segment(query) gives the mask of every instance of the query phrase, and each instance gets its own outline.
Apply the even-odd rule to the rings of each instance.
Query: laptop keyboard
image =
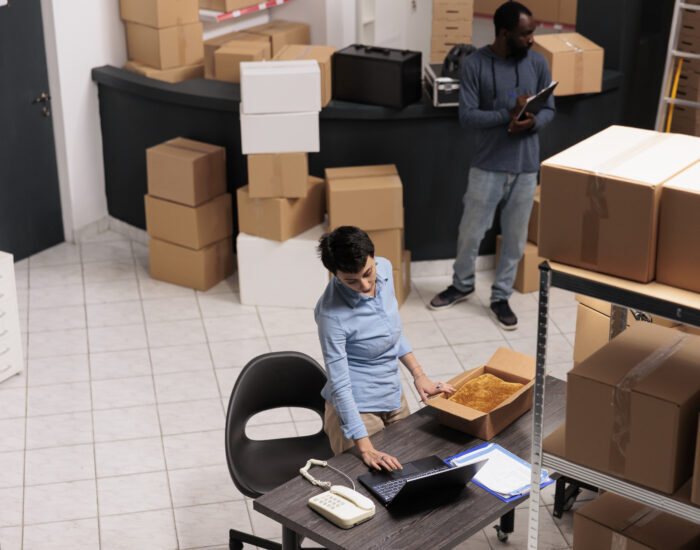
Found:
[[[419,474],[402,478],[391,480],[378,484],[373,487],[376,492],[387,502],[393,499],[394,497],[407,482],[429,476],[448,468],[447,464],[445,467],[436,468],[422,472]]]

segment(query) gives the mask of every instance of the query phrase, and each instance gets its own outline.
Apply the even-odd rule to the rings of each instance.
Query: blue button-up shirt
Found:
[[[377,412],[398,410],[401,406],[401,386],[398,369],[398,358],[412,351],[402,332],[397,302],[395,297],[391,264],[386,258],[376,257],[376,296],[372,297],[363,295],[352,290],[335,277],[328,284],[315,309],[315,318],[328,376],[328,380],[321,393],[324,398],[332,404],[339,416],[344,436],[349,439],[360,439],[368,434],[359,412]]]

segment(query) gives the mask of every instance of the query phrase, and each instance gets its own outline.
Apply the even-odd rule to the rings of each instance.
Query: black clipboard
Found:
[[[553,92],[559,82],[553,80],[549,85],[538,92],[537,94],[530,97],[516,117],[518,121],[525,120],[524,116],[526,112],[530,112],[536,114],[539,112]]]

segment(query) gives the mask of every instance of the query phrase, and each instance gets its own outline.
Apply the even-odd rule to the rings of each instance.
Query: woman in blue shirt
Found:
[[[334,454],[338,454],[356,445],[364,462],[372,468],[393,470],[402,466],[395,457],[375,449],[369,439],[370,435],[410,414],[402,392],[398,369],[398,359],[411,372],[416,387],[424,402],[428,396],[442,392],[451,393],[455,388],[443,382],[433,383],[423,372],[402,332],[398,306],[394,292],[391,263],[387,259],[374,256],[374,245],[366,233],[357,227],[343,226],[322,237],[318,247],[324,266],[335,275],[328,284],[315,309],[315,318],[329,380],[321,391],[326,403],[324,428],[329,437]]]

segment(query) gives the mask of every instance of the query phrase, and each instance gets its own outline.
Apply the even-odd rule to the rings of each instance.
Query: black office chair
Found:
[[[329,441],[323,429],[314,435],[270,440],[250,440],[245,433],[245,427],[250,418],[257,413],[280,407],[300,407],[314,410],[323,418],[326,403],[319,393],[326,382],[325,370],[314,360],[303,353],[289,351],[264,354],[252,359],[243,369],[234,386],[229,403],[226,424],[226,454],[229,471],[236,487],[247,496],[255,499],[300,474],[299,470],[309,458],[327,459],[333,456]],[[272,550],[281,550],[280,544],[247,533],[229,530],[229,546],[231,550],[240,550],[245,543]]]

